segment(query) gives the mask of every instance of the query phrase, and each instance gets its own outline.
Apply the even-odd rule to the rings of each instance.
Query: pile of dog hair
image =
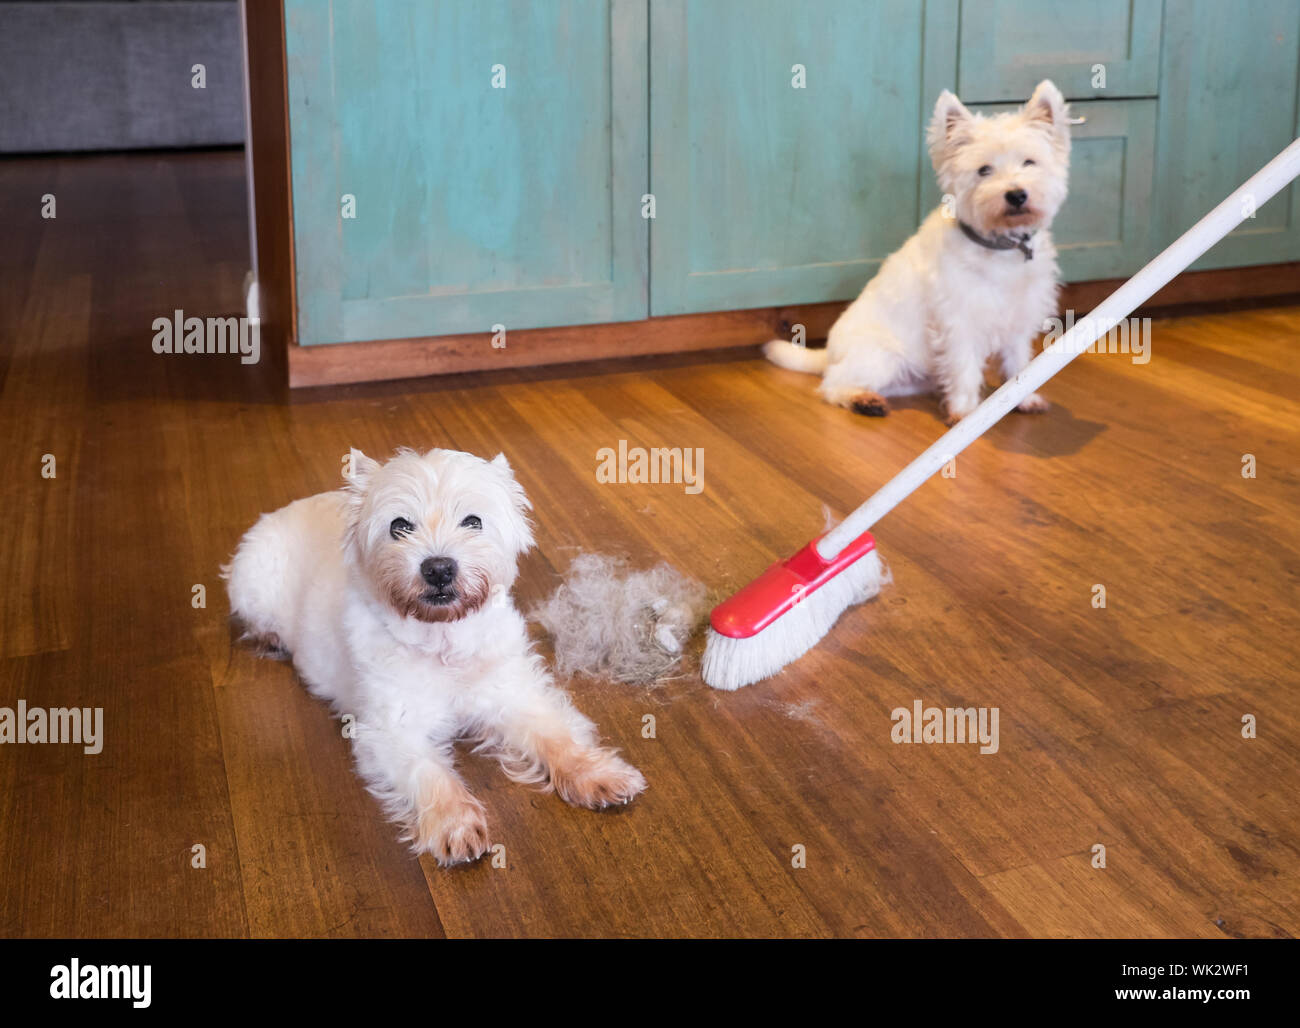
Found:
[[[531,617],[543,626],[554,639],[555,669],[562,678],[580,674],[631,684],[650,685],[666,677],[678,667],[686,642],[702,622],[705,608],[705,587],[663,563],[646,570],[630,570],[623,558],[583,552],[573,560],[562,583],[549,598],[531,611]]]

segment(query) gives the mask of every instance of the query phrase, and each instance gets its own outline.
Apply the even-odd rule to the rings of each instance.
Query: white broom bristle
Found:
[[[709,628],[700,673],[707,684],[717,689],[732,691],[772,676],[816,645],[827,633],[845,609],[875,596],[893,578],[874,548],[754,636],[740,639],[724,636]]]

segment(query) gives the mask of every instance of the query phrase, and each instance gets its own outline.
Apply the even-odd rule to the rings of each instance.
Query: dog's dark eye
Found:
[[[981,177],[985,177],[992,173],[993,169],[991,165],[983,165],[978,170],[978,175]]]
[[[482,522],[480,517],[476,515],[467,515],[460,524],[460,527],[475,529],[482,529]]]
[[[413,531],[415,526],[408,520],[404,518],[398,517],[393,520],[390,524],[390,536],[395,540],[399,539]]]
[[[1024,162],[1024,166],[1031,166],[1036,165],[1036,162],[1032,159],[1026,159]]]

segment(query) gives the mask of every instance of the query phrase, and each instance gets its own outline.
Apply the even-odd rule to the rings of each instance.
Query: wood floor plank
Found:
[[[50,243],[33,279],[38,286],[26,303],[5,349],[7,356],[0,406],[0,432],[7,442],[0,455],[0,496],[12,516],[12,531],[0,535],[0,566],[6,567],[11,585],[0,593],[0,656],[12,657],[68,648],[73,634],[76,582],[71,541],[77,518],[73,498],[84,426],[78,414],[86,402],[86,349],[89,336],[91,277],[60,278],[47,266],[59,259],[60,244]],[[43,399],[35,410],[27,402],[36,395]]]

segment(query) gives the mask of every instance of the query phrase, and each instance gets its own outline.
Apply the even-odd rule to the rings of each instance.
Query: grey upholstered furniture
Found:
[[[244,135],[243,70],[238,0],[98,0],[94,2],[0,2],[0,151],[9,153],[229,145],[242,143]],[[203,88],[196,88],[196,65],[202,65]]]

